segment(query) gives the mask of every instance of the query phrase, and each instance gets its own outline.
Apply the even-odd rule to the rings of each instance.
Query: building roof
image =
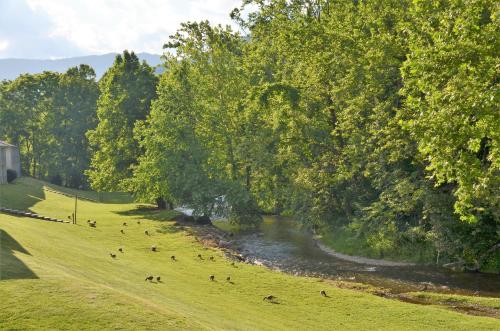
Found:
[[[1,141],[0,139],[0,147],[16,147],[17,149],[17,146],[10,144],[4,141]]]

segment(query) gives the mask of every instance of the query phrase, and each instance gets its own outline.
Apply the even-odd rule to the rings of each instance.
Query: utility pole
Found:
[[[75,197],[75,201],[73,219],[73,224],[76,224],[77,222],[77,200],[78,198],[76,194]]]

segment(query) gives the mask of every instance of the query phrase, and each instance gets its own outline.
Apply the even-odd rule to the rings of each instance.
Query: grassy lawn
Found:
[[[149,211],[134,203],[96,203],[88,201],[78,201],[78,225],[55,223],[0,214],[0,330],[56,329],[71,330],[125,329],[130,330],[201,329],[262,330],[388,330],[473,330],[499,330],[500,321],[492,318],[470,316],[432,306],[422,306],[385,299],[365,293],[333,287],[318,279],[290,276],[261,267],[243,264],[233,267],[220,251],[204,248],[185,232],[179,230],[169,220],[174,213]],[[43,215],[64,218],[72,212],[73,198],[43,190],[44,183],[31,179],[21,178],[14,184],[0,186],[0,202],[3,206],[32,210]],[[277,304],[266,303],[262,299],[267,294],[278,296]],[[145,277],[150,274],[162,276],[162,282],[146,282]],[[97,228],[87,226],[85,219],[96,219]],[[325,299],[318,294],[324,288],[330,297]],[[158,246],[158,252],[151,252],[151,245]],[[228,275],[232,277],[233,285],[225,280]],[[117,253],[116,259],[110,258],[109,252]],[[211,274],[216,276],[214,283],[208,280]],[[170,255],[176,255],[178,262],[171,261]],[[206,259],[199,261],[197,254],[202,254]],[[208,260],[209,255],[215,257],[214,263]],[[109,197],[118,201],[124,197]],[[118,252],[118,247],[123,247],[124,253]]]

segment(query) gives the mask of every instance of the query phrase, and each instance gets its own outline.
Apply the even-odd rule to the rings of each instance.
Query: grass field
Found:
[[[96,203],[88,201],[78,201],[78,225],[54,223],[0,214],[0,330],[56,329],[61,330],[156,330],[177,329],[284,330],[435,330],[500,330],[500,321],[494,318],[469,316],[437,307],[416,305],[385,299],[365,293],[332,287],[318,279],[290,276],[253,265],[239,264],[235,267],[216,250],[205,249],[184,231],[179,231],[168,219],[172,216],[171,212],[144,211],[139,205],[131,203]],[[0,204],[7,207],[32,210],[43,215],[65,219],[72,212],[74,199],[44,190],[44,183],[32,179],[20,178],[13,184],[0,186]],[[162,276],[162,283],[144,281],[149,274]],[[269,294],[277,296],[277,304],[263,302],[263,297]],[[97,228],[87,226],[85,219],[97,220]],[[325,299],[318,294],[323,288],[331,296]],[[110,201],[121,202],[124,196],[110,197]],[[151,252],[151,245],[158,246],[158,252]],[[110,258],[109,252],[117,253],[116,259]],[[216,276],[214,283],[208,280],[211,274]],[[178,262],[171,261],[170,255],[176,255]],[[225,281],[229,274],[235,284]],[[196,257],[201,253],[205,258],[202,262]],[[208,261],[209,256],[215,256],[215,262]],[[118,247],[123,247],[124,253],[118,253]]]

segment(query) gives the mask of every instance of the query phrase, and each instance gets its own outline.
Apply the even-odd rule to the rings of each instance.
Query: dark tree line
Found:
[[[91,156],[85,132],[96,126],[96,102],[99,94],[93,69],[86,65],[82,65],[70,69],[62,74],[50,72],[46,72],[39,74],[25,74],[12,81],[3,81],[0,86],[0,139],[4,139],[20,147],[23,174],[49,180],[54,183],[74,187],[87,187],[87,181],[83,171],[88,168]]]

